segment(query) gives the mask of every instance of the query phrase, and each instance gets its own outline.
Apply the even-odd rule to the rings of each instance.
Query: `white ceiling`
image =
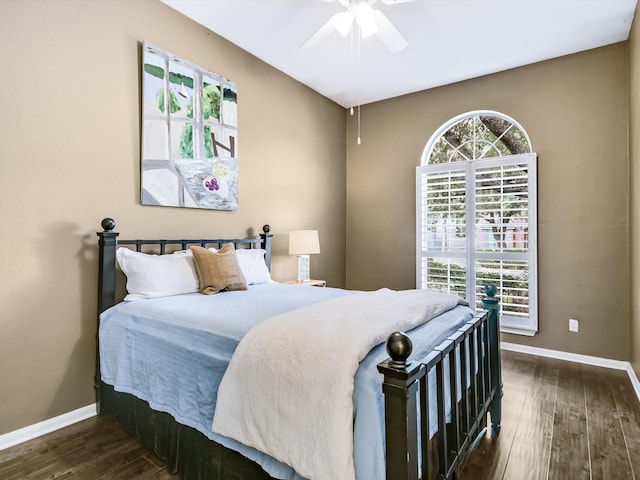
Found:
[[[320,44],[303,50],[298,48],[334,14],[345,9],[338,1],[314,0],[162,0],[163,2],[271,65],[341,105],[365,104],[610,44],[627,40],[638,0],[418,0],[389,6],[379,1],[373,5],[386,15],[408,41],[408,47],[400,52],[390,53],[376,36],[361,41],[360,62],[351,60],[350,39],[335,32]]]

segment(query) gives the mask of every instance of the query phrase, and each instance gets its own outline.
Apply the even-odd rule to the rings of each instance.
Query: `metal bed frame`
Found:
[[[487,429],[487,413],[491,416],[492,432],[497,434],[500,430],[502,387],[500,367],[499,330],[499,308],[494,287],[487,287],[487,295],[483,300],[485,311],[480,312],[420,361],[407,362],[412,347],[410,338],[402,332],[392,332],[387,341],[388,360],[379,364],[378,369],[383,376],[382,388],[385,399],[386,457],[386,480],[408,480],[453,479],[457,477],[474,446]],[[169,414],[151,409],[148,404],[132,395],[115,391],[112,386],[102,382],[100,372],[98,332],[96,335],[96,367],[94,381],[98,414],[112,416],[167,462],[169,472],[179,472],[183,480],[200,479],[236,479],[255,480],[271,478],[258,465],[241,455],[214,442],[193,428],[179,424]],[[146,246],[154,246],[163,255],[168,247],[186,249],[189,245],[216,246],[231,242],[237,248],[264,248],[266,265],[270,268],[272,235],[267,224],[258,237],[240,239],[120,240],[113,219],[107,218],[102,221],[103,231],[97,233],[99,241],[98,321],[101,313],[116,303],[116,247],[123,245],[133,246],[139,252]],[[429,418],[429,401],[437,401],[437,420]],[[437,433],[430,438],[429,426],[432,420],[438,423]],[[437,387],[433,393],[429,387],[429,375],[435,375]],[[448,389],[450,402],[445,404]]]

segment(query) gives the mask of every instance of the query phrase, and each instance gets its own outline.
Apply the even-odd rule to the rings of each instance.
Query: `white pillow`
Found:
[[[136,252],[126,248],[118,248],[116,252],[117,261],[127,278],[126,286],[128,294],[123,300],[128,301],[198,292],[199,287],[198,280],[193,263],[193,256],[189,253],[178,253],[171,255],[155,255]]]
[[[237,257],[240,265],[240,268],[245,278],[248,285],[258,284],[272,282],[269,271],[265,262],[265,249],[245,249],[241,248],[236,250]]]

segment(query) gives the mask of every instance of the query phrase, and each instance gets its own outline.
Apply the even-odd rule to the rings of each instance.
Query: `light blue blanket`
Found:
[[[210,296],[193,294],[120,303],[101,314],[100,331],[100,356],[102,380],[119,391],[132,394],[148,402],[153,409],[170,413],[180,423],[192,427],[221,444],[238,451],[259,464],[274,478],[297,480],[301,478],[290,468],[260,452],[213,433],[211,427],[219,383],[239,341],[253,326],[270,317],[307,305],[353,293],[345,290],[270,283],[250,286],[248,291],[226,292]],[[384,345],[378,345],[361,363],[356,375],[354,395],[354,460],[357,478],[363,480],[384,480],[384,415],[381,381],[376,365],[387,357]],[[470,308],[458,306],[410,332],[414,345],[414,358],[420,358],[472,317]]]

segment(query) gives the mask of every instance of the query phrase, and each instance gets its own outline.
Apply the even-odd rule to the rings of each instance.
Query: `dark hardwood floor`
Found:
[[[79,479],[83,480],[114,479],[128,480],[132,479],[179,480],[179,475],[171,475],[166,471],[164,462],[148,450],[143,444],[113,421],[100,417],[94,417],[68,427],[0,452],[0,480],[51,479]]]
[[[502,430],[496,438],[483,437],[462,472],[462,480],[504,479],[509,480],[547,479],[552,480],[629,480],[640,479],[640,403],[625,372],[504,351],[502,355],[504,392]],[[0,480],[35,479],[174,479],[179,477],[167,473],[163,463],[137,440],[113,422],[100,418],[92,418],[58,431],[0,452]]]
[[[498,437],[482,439],[463,470],[462,479],[482,480],[486,479],[525,480],[543,479],[554,480],[629,480],[640,479],[640,404],[626,372],[510,352],[502,352],[504,390],[502,428]]]

